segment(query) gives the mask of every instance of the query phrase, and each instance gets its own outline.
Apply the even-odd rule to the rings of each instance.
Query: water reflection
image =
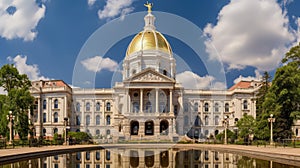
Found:
[[[166,168],[271,168],[269,167],[278,168],[296,168],[296,167],[265,160],[255,159],[230,153],[224,153],[215,151],[203,150],[186,150],[173,148],[175,149],[108,149],[79,152],[34,159],[3,165],[0,164],[0,168],[126,168],[130,167],[135,168],[141,167]]]

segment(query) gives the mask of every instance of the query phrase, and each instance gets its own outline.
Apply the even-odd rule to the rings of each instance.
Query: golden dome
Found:
[[[144,30],[136,35],[131,42],[128,47],[126,55],[131,55],[131,54],[139,51],[152,50],[158,50],[164,52],[165,52],[171,55],[172,51],[170,46],[168,42],[164,36],[159,32],[154,30]]]

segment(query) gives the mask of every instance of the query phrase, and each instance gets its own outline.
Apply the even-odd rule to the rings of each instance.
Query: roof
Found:
[[[252,81],[241,81],[232,86],[229,90],[242,89],[248,89],[254,86],[251,85]]]

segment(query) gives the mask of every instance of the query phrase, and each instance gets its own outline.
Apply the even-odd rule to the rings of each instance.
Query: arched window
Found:
[[[188,126],[189,122],[188,124],[189,120],[188,116],[185,116],[184,119],[184,126]]]
[[[90,111],[90,103],[88,101],[86,104],[86,111]]]
[[[43,100],[43,109],[46,109],[47,105],[47,101],[45,100]]]
[[[243,109],[246,110],[248,109],[248,104],[247,100],[244,100],[243,105]]]
[[[46,136],[46,130],[47,129],[43,128],[43,136]]]
[[[96,151],[96,160],[100,160],[100,151]]]
[[[47,114],[45,113],[43,113],[43,121],[44,123],[47,122]]]
[[[96,105],[96,111],[100,111],[100,102],[97,102]]]
[[[139,111],[139,103],[138,102],[134,102],[133,105],[133,111],[134,113],[138,113]]]
[[[215,103],[215,108],[214,106],[215,110],[213,111],[218,112],[219,112],[219,104],[217,103]]]
[[[199,106],[197,102],[194,104],[194,111],[197,112],[198,112],[198,106]]]
[[[229,112],[229,104],[227,103],[225,103],[225,112]]]
[[[106,125],[110,125],[111,123],[110,119],[111,120],[110,115],[109,114],[106,118]]]
[[[58,100],[56,98],[54,101],[54,108],[57,109],[58,107]]]
[[[167,70],[163,70],[163,75],[167,75]]]
[[[147,112],[151,113],[152,111],[152,107],[151,102],[148,101],[146,104],[146,112]]]
[[[165,102],[160,102],[159,108],[161,109],[159,109],[161,113],[164,113],[165,111]]]
[[[86,160],[90,160],[90,151],[87,151],[86,154]]]
[[[58,133],[58,129],[56,128],[54,128],[53,131],[54,134]]]
[[[207,116],[205,116],[205,125],[209,125],[209,117]]]
[[[215,125],[219,125],[219,116],[215,116]]]
[[[96,131],[96,135],[100,135],[100,130],[97,129]]]
[[[210,104],[206,103],[204,105],[204,112],[208,112],[209,110],[209,105]]]
[[[81,123],[80,120],[80,116],[78,114],[76,117],[76,124],[78,127]]]
[[[54,114],[54,123],[58,123],[58,113],[56,111]]]
[[[100,125],[100,116],[98,114],[96,117],[96,125]]]
[[[80,109],[80,103],[78,101],[76,104],[76,111],[78,111],[79,113]]]
[[[111,111],[111,106],[110,102],[107,102],[106,105],[106,111]]]
[[[87,115],[86,118],[86,124],[87,126],[90,125],[90,115]]]
[[[109,128],[106,132],[106,135],[110,135],[110,131]]]

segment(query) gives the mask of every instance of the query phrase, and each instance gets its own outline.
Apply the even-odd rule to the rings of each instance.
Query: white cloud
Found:
[[[89,6],[93,6],[95,4],[96,0],[88,0],[88,4]]]
[[[82,61],[81,62],[82,65],[88,70],[94,72],[100,72],[102,70],[107,70],[112,71],[112,72],[116,70],[118,66],[118,63],[115,61],[109,58],[104,58],[100,56],[94,56],[96,57],[89,58]]]
[[[0,3],[0,36],[9,40],[19,38],[23,39],[26,41],[30,41],[34,39],[37,35],[36,27],[41,19],[44,17],[46,8],[43,4],[40,8],[36,3],[35,0],[1,0]],[[7,12],[7,9],[14,9],[12,10],[8,10]]]
[[[5,91],[3,87],[0,87],[0,95],[7,95],[7,91]]]
[[[223,7],[218,16],[218,21],[216,25],[208,24],[204,30],[204,34],[211,38],[211,41],[219,53],[223,61],[229,65],[229,69],[242,69],[249,65],[257,68],[260,70],[271,70],[276,68],[284,54],[288,50],[287,46],[291,45],[295,39],[295,31],[289,29],[289,21],[285,11],[283,11],[278,3],[274,0],[231,0],[229,4]],[[210,54],[210,59],[215,59],[219,56],[215,54],[215,49],[206,40],[206,51]]]
[[[251,76],[244,77],[241,75],[236,79],[234,81],[235,85],[236,84],[241,81],[260,81],[262,78],[262,76],[258,70],[255,70],[255,77]]]
[[[190,71],[185,71],[176,75],[176,80],[184,86],[184,88],[189,89],[214,89],[221,90],[226,88],[226,86],[224,83],[216,81],[216,80],[214,77],[207,75],[203,77],[201,77],[198,75]]]
[[[134,8],[132,7],[130,7],[134,0],[107,0],[103,10],[99,10],[98,13],[99,18],[102,19],[109,18],[113,18],[117,16],[121,15],[121,18],[124,18],[125,15],[133,11]]]
[[[18,55],[14,58],[8,57],[8,61],[9,60],[13,62],[15,66],[18,70],[20,74],[26,74],[30,80],[48,80],[50,79],[43,76],[41,76],[38,66],[36,64],[30,65],[27,64],[27,56],[22,57],[21,55]]]

